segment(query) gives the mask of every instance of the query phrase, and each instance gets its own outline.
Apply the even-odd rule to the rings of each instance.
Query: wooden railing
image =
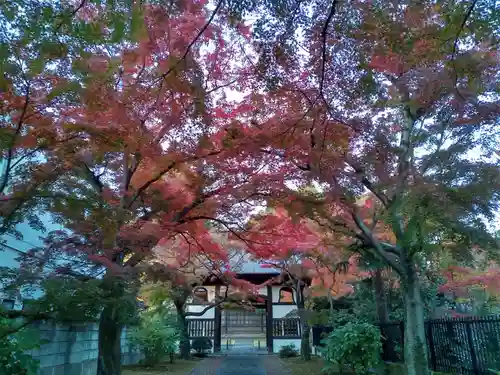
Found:
[[[278,319],[273,319],[273,338],[300,338],[301,334],[300,320],[297,318],[282,318]]]
[[[190,338],[206,337],[213,338],[215,335],[215,319],[188,319],[188,334]]]

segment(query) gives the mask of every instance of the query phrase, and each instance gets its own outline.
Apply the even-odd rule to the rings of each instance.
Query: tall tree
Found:
[[[470,258],[472,246],[477,246],[490,257],[497,257],[498,244],[483,219],[493,221],[499,200],[499,167],[493,156],[498,146],[498,116],[500,108],[498,97],[498,24],[492,2],[367,2],[348,3],[315,1],[304,4],[299,1],[291,4],[278,3],[289,11],[266,12],[254,31],[269,38],[259,45],[259,61],[255,73],[266,82],[267,94],[254,93],[247,101],[254,106],[248,114],[253,120],[240,125],[257,135],[247,146],[276,157],[276,163],[289,168],[287,177],[297,185],[309,186],[313,181],[321,188],[323,197],[317,197],[317,205],[309,198],[307,211],[296,201],[294,206],[329,227],[332,232],[360,242],[364,248],[394,270],[400,276],[406,307],[405,359],[409,375],[429,373],[426,356],[423,305],[421,295],[421,278],[428,262],[445,248],[450,248],[455,257]],[[359,205],[359,197],[370,191],[379,203],[373,219],[363,213],[373,205],[372,199]],[[388,226],[393,235],[394,241],[383,240],[374,232],[378,222]],[[289,189],[291,195],[296,196],[296,189]]]
[[[54,153],[62,144],[80,136],[79,132],[70,132],[59,116],[61,110],[79,102],[80,89],[86,82],[75,68],[77,62],[95,52],[104,50],[115,51],[135,38],[139,15],[130,4],[119,1],[108,1],[106,8],[93,1],[63,1],[59,2],[45,1],[32,2],[21,0],[0,3],[0,96],[1,100],[0,157],[0,221],[0,235],[9,234],[20,238],[23,234],[16,230],[15,225],[26,221],[36,229],[42,230],[44,226],[37,213],[46,209],[46,203],[58,197],[50,188],[53,181],[66,170],[68,165],[63,160],[54,157]]]
[[[56,78],[54,90],[63,89],[66,100],[49,112],[58,127],[74,137],[51,150],[51,156],[65,167],[51,187],[58,199],[49,201],[48,207],[67,231],[50,234],[45,248],[27,254],[22,271],[38,271],[38,280],[53,277],[45,266],[51,265],[57,274],[84,282],[95,279],[103,298],[100,313],[98,375],[117,375],[121,373],[120,334],[129,314],[120,303],[133,304],[136,288],[136,276],[143,270],[139,265],[152,256],[153,247],[175,240],[179,242],[179,258],[185,257],[185,252],[202,253],[213,259],[224,259],[224,252],[219,244],[211,240],[206,221],[211,219],[236,231],[239,221],[252,206],[247,199],[257,199],[265,177],[252,175],[264,164],[250,160],[247,164],[231,144],[231,138],[217,119],[229,117],[223,108],[228,99],[219,91],[223,86],[237,91],[245,89],[245,64],[233,64],[231,60],[241,54],[236,42],[243,37],[238,28],[226,27],[224,14],[219,14],[220,5],[210,11],[203,2],[178,2],[167,5],[148,3],[132,5],[132,24],[122,25],[126,18],[121,13],[112,16],[108,10],[91,2],[83,2],[72,10],[72,15],[82,17],[81,27],[117,41],[114,45],[89,45],[70,59],[71,73]],[[68,85],[69,77],[79,85]],[[108,16],[112,17],[113,24],[106,23]],[[63,73],[65,65],[56,65]]]

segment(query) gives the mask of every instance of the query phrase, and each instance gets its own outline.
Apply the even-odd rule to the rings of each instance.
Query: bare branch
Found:
[[[370,249],[373,249],[376,254],[390,265],[398,274],[403,275],[403,269],[399,261],[398,257],[394,256],[395,254],[391,252],[386,251],[380,242],[374,237],[372,232],[369,229],[364,223],[357,213],[353,212],[352,217],[354,221],[358,227],[366,237],[367,241],[371,244]]]
[[[323,94],[324,80],[325,76],[326,56],[326,47],[327,33],[329,25],[336,11],[337,0],[333,0],[330,11],[328,15],[324,26],[321,34],[322,36],[322,62],[320,82],[319,91],[320,95],[324,98]]]
[[[225,0],[220,0],[208,20],[195,37],[189,44],[186,49],[182,57],[169,69],[159,78],[163,79],[175,69],[176,69],[181,62],[184,61],[193,46],[207,29],[215,17],[222,5],[224,1]]]
[[[467,11],[467,12],[456,35],[453,47],[451,60],[454,60],[457,50],[459,37],[463,30],[465,26],[465,25],[470,17],[475,6],[477,2],[477,0],[473,0]]]
[[[186,317],[191,316],[203,316],[207,311],[220,305],[226,301],[227,300],[229,288],[228,288],[226,284],[225,294],[224,292],[224,297],[216,302],[212,303],[208,305],[202,310],[199,312],[187,312],[183,315]]]
[[[368,179],[363,168],[354,164],[353,162],[348,162],[347,164],[354,169],[355,173],[357,174],[361,177],[361,181],[363,185],[375,195],[382,203],[386,207],[390,205],[390,201],[386,194],[378,190],[374,184]]]
[[[7,153],[7,160],[5,169],[0,186],[0,192],[3,192],[7,185],[9,178],[10,173],[13,154],[14,150],[13,150],[16,140],[17,136],[20,134],[22,126],[27,110],[29,103],[30,87],[30,83],[28,80],[27,84],[23,107],[21,115],[17,124],[15,132],[11,139]]]

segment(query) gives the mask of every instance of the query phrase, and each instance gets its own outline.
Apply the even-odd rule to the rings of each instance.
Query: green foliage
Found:
[[[83,322],[95,320],[101,310],[104,295],[101,286],[101,280],[89,280],[85,282],[68,277],[49,277],[41,283],[44,293],[42,298],[30,302],[31,307],[39,311],[52,311],[56,319],[60,321],[79,321]]]
[[[282,358],[286,358],[297,357],[299,353],[294,344],[289,344],[291,345],[286,345],[281,347],[279,353],[279,357]]]
[[[378,328],[373,325],[366,323],[347,323],[346,325],[335,330],[324,340],[326,344],[325,352],[328,363],[325,369],[328,373],[332,373],[333,368],[337,365],[342,369],[349,369],[360,375],[369,374],[371,369],[376,368],[380,362],[380,354],[382,350],[380,332]]]
[[[330,324],[336,327],[343,326],[350,322],[365,323],[363,322],[375,324],[378,320],[373,285],[370,282],[357,284],[355,292],[350,295],[333,300],[333,314],[330,314],[329,304],[326,298],[314,298],[313,311],[311,315],[311,324],[326,324],[325,319]],[[401,321],[405,319],[405,312],[402,291],[400,288],[386,288],[386,295],[389,321]],[[429,282],[422,286],[422,297],[424,304],[424,311],[426,318],[431,318],[435,308],[445,303],[439,299],[437,295],[437,286]]]
[[[208,350],[212,349],[212,342],[209,338],[205,337],[204,338],[200,338],[194,339],[191,346],[193,350],[195,350],[197,355],[200,356],[205,355]]]
[[[21,323],[8,319],[0,318],[0,374],[5,375],[36,375],[38,368],[38,361],[32,358],[30,355],[25,353],[27,350],[39,348],[41,342],[36,333],[31,330],[25,329],[21,329],[13,334],[7,335],[6,333],[13,329],[15,325]]]
[[[130,339],[132,343],[140,347],[145,356],[145,364],[148,366],[152,366],[160,362],[165,356],[170,356],[171,360],[175,351],[178,338],[177,328],[164,319],[164,316],[160,314],[150,314],[146,313],[141,316],[141,321],[140,325],[131,331]]]

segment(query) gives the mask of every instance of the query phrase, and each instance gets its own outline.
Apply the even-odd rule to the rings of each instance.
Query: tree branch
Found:
[[[7,162],[0,186],[0,193],[3,192],[7,185],[9,178],[10,173],[13,154],[13,148],[15,144],[17,136],[18,136],[21,130],[22,125],[29,103],[30,87],[30,83],[28,80],[26,89],[25,100],[22,111],[21,115],[17,124],[15,132],[11,139],[7,153]]]
[[[323,91],[325,74],[326,58],[326,45],[327,33],[328,27],[336,11],[337,0],[333,0],[330,11],[328,15],[324,26],[321,34],[322,38],[322,61],[321,74],[319,90],[320,95],[324,98]]]
[[[140,187],[127,206],[130,208],[132,205],[143,192],[154,183],[158,181],[166,174],[179,164],[179,162],[174,161],[170,165],[160,172],[153,178],[149,180]],[[185,160],[182,162],[194,161],[211,156],[217,155],[222,151],[216,150],[201,156],[196,156]]]
[[[177,68],[177,67],[180,63],[182,61],[186,58],[190,51],[193,46],[207,29],[215,17],[222,5],[224,1],[225,0],[220,0],[208,20],[195,37],[189,44],[186,49],[182,57],[169,69],[159,78],[163,79],[175,69]]]
[[[369,190],[381,201],[383,205],[387,207],[390,205],[390,201],[386,194],[378,190],[372,182],[367,178],[364,170],[362,167],[354,165],[355,164],[351,162],[347,162],[347,163],[350,167],[354,169],[355,173],[359,175],[361,177],[361,181],[364,186]]]
[[[32,320],[28,320],[17,326],[14,326],[5,330],[0,331],[0,339],[2,339],[21,330],[27,326],[32,323]]]
[[[185,312],[184,316],[186,317],[191,316],[203,316],[207,311],[220,305],[227,300],[229,288],[226,284],[226,288],[225,293],[223,298],[216,302],[208,305],[201,311],[199,312]]]
[[[102,193],[104,187],[98,176],[97,177],[94,173],[84,161],[83,165],[85,169],[85,170],[91,179],[91,181],[97,189],[98,191]]]
[[[399,261],[398,257],[393,256],[396,254],[387,252],[379,241],[374,237],[372,232],[369,229],[364,223],[357,213],[353,212],[352,217],[354,221],[358,227],[372,246],[370,248],[374,250],[376,254],[391,266],[398,274],[403,275],[404,270]]]
[[[463,30],[467,21],[470,17],[475,6],[477,2],[477,0],[473,0],[467,11],[467,12],[461,24],[454,41],[453,47],[451,60],[454,60],[457,50],[459,37]]]

